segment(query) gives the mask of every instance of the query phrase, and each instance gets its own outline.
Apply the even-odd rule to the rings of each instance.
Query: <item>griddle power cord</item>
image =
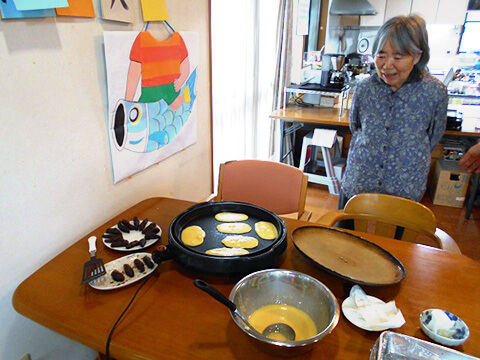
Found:
[[[105,357],[106,355],[106,360],[110,360],[109,350],[111,341],[114,331],[116,327],[135,299],[139,292],[157,270],[159,266],[158,267],[147,276],[142,283],[135,292],[133,296],[128,304],[124,310],[120,315],[114,324],[111,330],[107,339],[106,346]],[[161,261],[172,259],[174,256],[173,252],[167,247],[165,245],[161,245],[158,250],[153,251],[152,258],[156,264],[160,265]]]
[[[115,329],[118,324],[123,316],[127,311],[133,302],[140,290],[147,282],[152,276],[158,268],[153,271],[147,276],[139,287],[134,294],[132,298],[124,310],[118,318],[112,328],[109,334],[106,345],[106,353],[105,351],[106,360],[110,360],[109,351],[110,343]]]

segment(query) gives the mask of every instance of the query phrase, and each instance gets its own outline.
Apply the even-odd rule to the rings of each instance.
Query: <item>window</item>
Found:
[[[477,10],[473,11],[468,11],[467,14],[462,34],[460,39],[460,43],[458,53],[474,52],[480,52],[480,40],[478,36],[480,33],[480,11]]]

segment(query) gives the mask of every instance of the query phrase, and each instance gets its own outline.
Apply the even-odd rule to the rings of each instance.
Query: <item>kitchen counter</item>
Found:
[[[294,105],[290,106],[285,109],[274,110],[270,116],[273,119],[277,119],[285,121],[311,123],[322,125],[329,125],[349,127],[349,110],[344,111],[344,115],[340,115],[340,109],[337,107],[310,107],[306,108]],[[444,134],[462,136],[480,137],[480,106],[472,105],[449,105],[449,109],[456,109],[464,113],[464,118],[461,130],[446,130]]]
[[[293,152],[293,148],[285,149],[285,137],[291,135],[295,136],[296,131],[307,125],[318,127],[332,128],[349,130],[349,110],[344,110],[342,115],[340,115],[340,109],[338,105],[335,107],[302,107],[295,105],[289,105],[285,108],[276,110],[271,113],[270,118],[280,120],[281,137],[280,150],[280,161],[282,162],[289,154]],[[458,105],[450,104],[449,109],[456,109],[463,112],[464,116],[461,130],[446,130],[444,135],[480,138],[480,106],[472,105]],[[291,142],[294,143],[295,139]]]
[[[339,107],[311,107],[289,106],[285,109],[275,110],[269,117],[286,121],[295,121],[327,125],[344,126],[349,127],[349,110],[344,111],[341,116]]]

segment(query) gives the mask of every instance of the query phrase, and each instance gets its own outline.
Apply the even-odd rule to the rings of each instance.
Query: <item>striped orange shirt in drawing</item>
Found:
[[[156,40],[150,32],[143,31],[139,33],[133,44],[130,55],[130,60],[141,63],[142,65],[142,87],[149,87],[162,85],[171,83],[180,76],[180,65],[188,55],[188,51],[182,38],[177,31],[169,38],[163,41]]]

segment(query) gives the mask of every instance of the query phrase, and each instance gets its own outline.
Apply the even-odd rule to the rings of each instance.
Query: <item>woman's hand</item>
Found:
[[[465,171],[473,173],[473,172],[478,173],[480,173],[480,143],[479,143],[474,146],[470,148],[467,152],[461,159],[459,163],[461,169]]]

